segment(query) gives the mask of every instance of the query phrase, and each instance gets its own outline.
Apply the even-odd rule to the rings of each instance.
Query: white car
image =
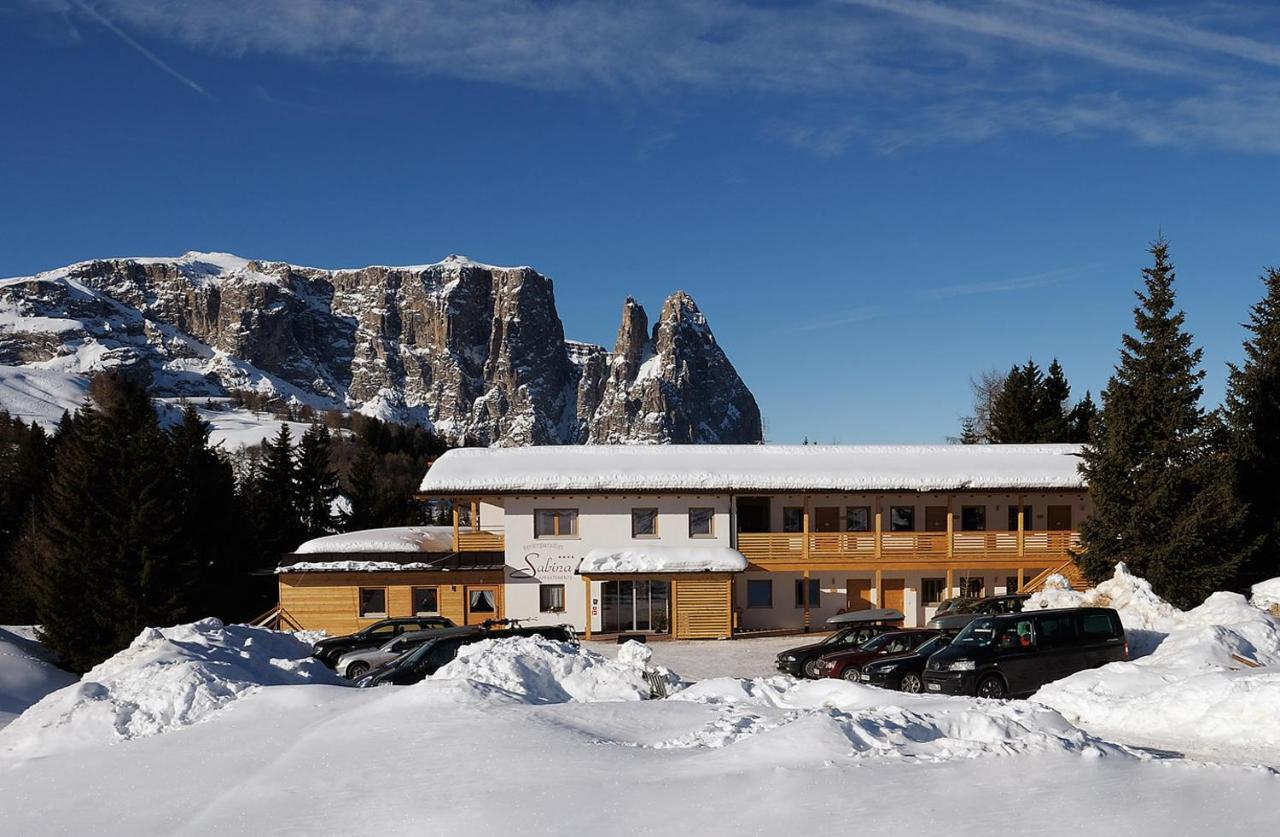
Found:
[[[392,660],[413,649],[434,636],[438,636],[440,630],[446,630],[444,627],[403,633],[374,648],[359,649],[345,653],[340,657],[335,665],[335,671],[340,675],[349,679],[357,679],[372,669]]]

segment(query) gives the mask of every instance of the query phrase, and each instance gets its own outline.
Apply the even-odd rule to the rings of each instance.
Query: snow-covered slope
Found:
[[[85,375],[110,368],[146,379],[157,396],[198,398],[225,395],[228,389],[250,390],[321,409],[351,409],[390,420],[424,422],[457,442],[516,445],[595,441],[648,442],[752,442],[762,438],[758,408],[687,294],[673,295],[652,337],[637,336],[656,361],[642,385],[617,372],[604,348],[565,341],[550,279],[527,267],[496,267],[453,256],[435,264],[331,270],[245,259],[228,254],[191,252],[177,258],[137,258],[88,261],[31,276],[0,281],[0,407],[48,424],[83,400]],[[639,400],[645,402],[644,420],[636,419]]]
[[[51,662],[48,654],[39,642],[32,626],[0,626],[0,728],[4,727],[25,710],[48,694],[76,681],[75,675],[60,669]]]

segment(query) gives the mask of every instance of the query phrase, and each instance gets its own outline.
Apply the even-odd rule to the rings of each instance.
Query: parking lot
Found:
[[[727,640],[655,641],[648,645],[653,651],[652,664],[663,666],[688,679],[703,679],[722,676],[746,678],[778,675],[774,660],[777,654],[783,650],[817,641],[827,635],[825,631],[808,634]],[[585,644],[587,648],[610,657],[616,656],[617,643],[590,642]]]

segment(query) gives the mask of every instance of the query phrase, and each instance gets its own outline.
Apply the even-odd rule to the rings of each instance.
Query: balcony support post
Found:
[[[592,588],[590,579],[584,575],[583,579],[584,587],[585,633],[585,638],[590,641],[592,634],[592,611],[591,596]]]
[[[479,511],[479,502],[473,499],[470,504],[471,527],[473,532],[477,532],[480,530]]]
[[[945,582],[946,586],[946,594],[944,598],[952,598],[954,588],[953,585],[954,580],[953,577],[953,571],[951,567],[946,568],[946,578]]]
[[[454,497],[451,504],[452,512],[453,544],[453,548],[455,552],[460,551],[459,536],[459,511],[458,509],[459,499]]]
[[[1017,499],[1017,554],[1020,559],[1024,557],[1025,553],[1025,516],[1024,497],[1020,494]]]
[[[809,495],[805,495],[802,518],[802,560],[807,562],[810,556],[810,524],[811,499]],[[809,583],[810,571],[807,564],[803,571],[802,580],[803,631],[808,632],[810,628],[810,616]]]
[[[1016,592],[1020,592],[1025,585],[1025,568],[1021,565],[1019,565],[1017,571],[1017,583],[1018,587]]]
[[[882,584],[882,573],[881,569],[877,568],[874,574],[874,582],[876,590],[876,602],[878,608],[885,608]]]
[[[952,495],[947,495],[946,536],[947,536],[946,553],[948,559],[952,558],[954,554],[954,510],[953,512],[954,498]]]
[[[877,561],[881,559],[882,555],[882,522],[881,499],[880,495],[875,495],[874,518],[874,557]]]

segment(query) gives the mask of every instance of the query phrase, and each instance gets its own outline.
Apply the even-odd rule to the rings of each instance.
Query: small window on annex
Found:
[[[769,579],[747,580],[747,608],[769,608],[773,607],[772,592],[773,581]]]
[[[798,533],[803,531],[803,517],[804,511],[802,507],[783,507],[783,532],[790,533]]]
[[[846,531],[855,532],[866,532],[871,530],[871,518],[870,507],[864,506],[851,506],[846,508]]]
[[[652,538],[658,536],[658,510],[654,508],[636,508],[631,510],[631,537],[636,538]]]
[[[962,506],[961,513],[961,531],[985,531],[986,527],[986,508],[983,504],[978,506]]]
[[[574,509],[539,509],[534,512],[535,538],[574,537],[578,535],[578,511]]]
[[[714,537],[714,508],[689,508],[689,537]]]
[[[562,613],[565,609],[565,584],[543,584],[539,586],[540,612],[545,613]]]
[[[412,587],[411,594],[414,615],[435,615],[439,613],[438,602],[438,587]]]
[[[820,607],[821,587],[819,579],[809,579],[809,607],[816,608]],[[795,579],[795,607],[800,608],[804,606],[803,596],[804,592],[804,584],[802,579]]]
[[[945,595],[945,578],[924,578],[921,582],[921,599],[925,605],[937,605],[942,601]]]
[[[1018,506],[1011,504],[1008,508],[1008,531],[1017,531],[1018,527]],[[1032,508],[1029,504],[1023,507],[1024,526],[1024,530],[1030,530],[1032,527]]]
[[[386,604],[386,588],[359,588],[359,604],[360,610],[359,614],[361,618],[385,617],[387,613]]]
[[[890,509],[890,531],[897,532],[908,532],[915,531],[915,508],[912,506],[892,506]]]

